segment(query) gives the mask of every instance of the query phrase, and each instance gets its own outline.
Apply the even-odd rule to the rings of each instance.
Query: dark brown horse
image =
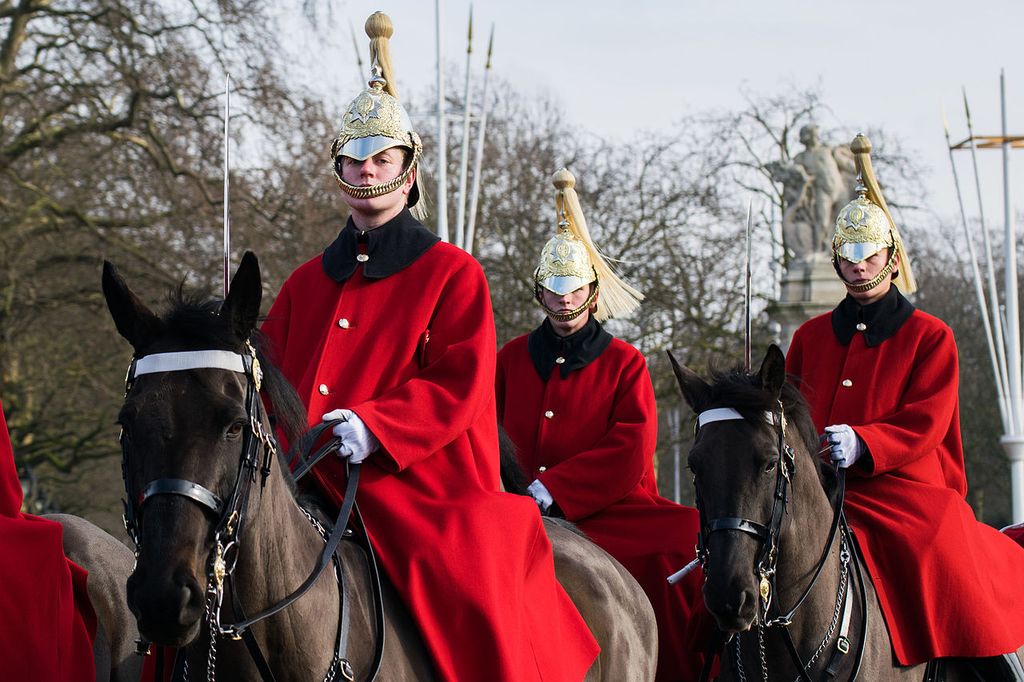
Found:
[[[771,345],[757,374],[738,371],[717,375],[711,384],[671,359],[684,399],[698,415],[698,430],[687,462],[694,479],[702,526],[700,556],[706,576],[704,591],[705,603],[728,640],[722,651],[722,680],[852,680],[859,668],[859,680],[921,680],[926,666],[902,667],[895,663],[887,629],[870,579],[859,563],[855,549],[835,514],[842,488],[836,471],[818,458],[819,441],[807,407],[797,390],[785,382],[785,357],[777,347]],[[949,662],[945,680],[1001,679],[977,676],[965,663]]]
[[[209,661],[220,680],[256,680],[262,676],[246,643],[230,637],[244,629],[277,681],[324,680],[350,663],[355,679],[369,679],[380,646],[380,680],[427,680],[433,677],[425,646],[393,589],[383,580],[384,633],[377,624],[368,555],[354,542],[341,542],[341,569],[346,587],[343,600],[336,574],[329,566],[302,596],[276,613],[243,628],[232,626],[286,600],[312,573],[326,542],[297,501],[292,479],[278,457],[258,391],[262,387],[283,427],[305,425],[305,412],[280,374],[259,357],[251,344],[261,301],[260,273],[255,257],[246,253],[223,304],[179,300],[160,318],[139,301],[109,263],[104,269],[104,294],[119,332],[133,345],[135,358],[120,421],[123,428],[124,472],[129,512],[139,549],[137,565],[128,583],[128,600],[143,635],[155,643],[181,648],[192,678],[206,677]],[[654,616],[637,583],[619,566],[587,540],[558,528],[551,530],[558,576],[596,634],[603,651],[587,680],[651,679],[657,655]]]

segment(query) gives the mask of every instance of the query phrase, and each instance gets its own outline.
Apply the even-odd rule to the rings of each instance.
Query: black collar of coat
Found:
[[[909,318],[916,308],[898,291],[894,284],[883,298],[867,305],[861,305],[849,294],[833,311],[831,317],[832,328],[841,345],[848,345],[856,333],[860,331],[864,334],[866,346],[875,347],[894,335]],[[863,330],[857,328],[858,323],[865,326]]]
[[[323,253],[322,262],[325,273],[334,281],[343,282],[351,276],[360,263],[357,259],[360,243],[364,243],[367,260],[362,263],[364,276],[373,279],[385,278],[409,266],[438,241],[439,237],[420,224],[406,208],[394,218],[381,226],[367,231],[359,231],[350,217],[338,236]]]
[[[584,367],[597,358],[609,345],[613,337],[591,316],[581,329],[566,337],[559,336],[554,330],[549,319],[545,319],[542,324],[528,336],[528,349],[534,366],[543,381],[547,381],[554,367],[559,364],[562,378],[566,378],[570,372]],[[564,359],[560,364],[558,358]]]

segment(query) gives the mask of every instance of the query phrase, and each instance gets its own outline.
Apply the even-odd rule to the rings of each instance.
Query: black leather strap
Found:
[[[174,494],[184,496],[193,500],[219,517],[223,513],[224,503],[216,494],[204,487],[194,482],[182,479],[165,478],[151,481],[143,490],[139,497],[138,504],[140,506],[151,497],[164,494]]]

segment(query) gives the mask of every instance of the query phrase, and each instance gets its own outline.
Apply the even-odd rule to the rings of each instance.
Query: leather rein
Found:
[[[187,479],[163,478],[151,481],[135,496],[129,488],[128,476],[129,446],[122,430],[122,475],[125,486],[124,525],[139,555],[140,547],[139,517],[147,500],[159,495],[183,496],[217,519],[213,530],[214,541],[207,567],[206,619],[209,630],[209,652],[207,658],[207,680],[214,681],[216,660],[216,640],[221,637],[244,641],[264,682],[275,682],[275,677],[251,631],[251,626],[280,612],[303,596],[315,584],[329,564],[333,563],[339,584],[340,612],[334,654],[324,680],[355,680],[354,671],[345,654],[348,634],[349,604],[339,548],[342,538],[354,535],[348,528],[349,517],[358,515],[355,499],[360,473],[360,464],[348,463],[348,480],[339,514],[329,537],[308,512],[304,512],[324,539],[325,544],[311,573],[302,584],[286,597],[250,617],[244,616],[236,589],[230,589],[236,622],[222,623],[221,610],[226,585],[231,585],[252,488],[259,476],[261,490],[265,487],[278,451],[274,435],[263,427],[265,414],[259,394],[263,377],[254,347],[247,339],[244,354],[221,350],[207,350],[153,354],[133,359],[127,372],[125,394],[127,399],[137,377],[144,374],[199,369],[222,369],[243,374],[247,378],[245,402],[247,418],[237,472],[230,496],[226,501],[201,484]],[[337,421],[320,423],[299,439],[290,461],[302,461],[292,476],[298,480],[325,456],[338,451],[342,440],[332,437],[312,456],[304,456],[324,432],[341,422]],[[367,553],[375,596],[375,610],[379,634],[369,680],[375,679],[383,656],[384,619],[379,576],[372,550],[367,541],[363,548]],[[173,680],[188,679],[188,665],[184,656],[178,656],[172,676]],[[148,653],[149,641],[138,640],[138,654]]]
[[[840,544],[841,572],[851,558],[850,551],[856,551],[851,532],[846,523],[843,508],[846,469],[837,469],[838,487],[829,534],[810,581],[793,607],[784,613],[773,596],[777,591],[777,569],[782,522],[789,502],[789,485],[796,470],[794,449],[786,441],[786,421],[784,409],[780,399],[777,411],[762,412],[763,420],[775,429],[778,455],[771,512],[767,525],[741,517],[720,517],[708,520],[695,476],[696,504],[700,518],[700,532],[698,536],[697,559],[706,575],[709,569],[708,538],[712,533],[730,531],[741,532],[756,538],[761,545],[755,564],[759,582],[759,604],[758,625],[763,679],[768,680],[763,638],[763,628],[780,627],[790,656],[799,671],[798,681],[812,682],[806,670],[819,655],[831,636],[832,627],[813,658],[805,664],[797,650],[789,628],[798,609],[803,605],[823,571],[838,532],[841,536]],[[831,660],[826,669],[827,678],[834,678],[839,666],[851,647],[846,635],[851,613],[851,602],[848,587],[845,595],[841,589],[837,599],[837,615],[841,601],[845,603],[842,628]],[[852,558],[860,584],[861,622],[860,643],[850,680],[857,680],[864,650],[863,643],[867,628],[866,591],[856,556]],[[719,421],[746,420],[736,408],[721,407],[706,410],[698,414],[695,426],[695,438],[701,427]],[[722,635],[711,644],[700,679],[704,681],[709,678],[713,660],[724,644]],[[738,670],[741,679],[745,679],[741,665]],[[772,618],[769,612],[773,607],[776,615]],[[737,662],[740,657],[737,640]]]

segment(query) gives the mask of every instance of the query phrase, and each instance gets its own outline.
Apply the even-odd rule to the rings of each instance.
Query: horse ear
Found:
[[[262,285],[258,259],[252,251],[246,251],[235,274],[232,279],[227,297],[221,307],[220,315],[229,320],[237,336],[242,339],[247,339],[258,321],[262,296]]]
[[[785,382],[785,356],[776,344],[770,344],[759,370],[759,375],[763,389],[777,400],[781,394],[782,387]]]
[[[710,385],[694,372],[686,367],[679,364],[670,351],[666,351],[679,385],[683,397],[694,412],[701,412],[704,406],[708,403],[711,390]]]
[[[118,331],[133,347],[137,352],[147,344],[159,329],[159,319],[130,289],[113,264],[108,261],[104,261],[102,277],[102,289],[107,305]]]

